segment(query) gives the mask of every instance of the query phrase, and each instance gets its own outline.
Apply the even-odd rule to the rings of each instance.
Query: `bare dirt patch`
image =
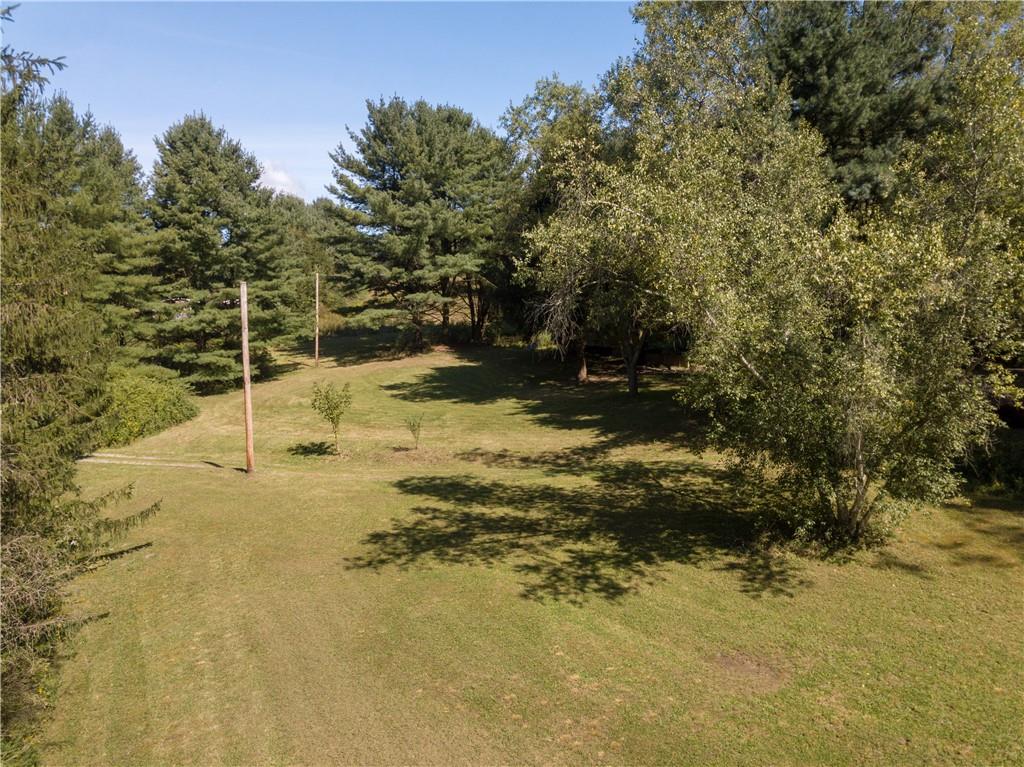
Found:
[[[790,675],[781,668],[781,664],[774,660],[743,652],[721,653],[711,657],[709,663],[722,687],[732,691],[759,694],[775,692],[785,685]]]
[[[389,453],[382,454],[384,462],[392,464],[437,464],[446,462],[451,460],[452,456],[449,451],[430,448],[414,448],[403,446],[393,446]]]

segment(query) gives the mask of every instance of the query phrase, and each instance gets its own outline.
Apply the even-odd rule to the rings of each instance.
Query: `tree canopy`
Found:
[[[254,304],[250,309],[254,366],[263,373],[272,365],[267,343],[287,332],[290,296],[286,276],[291,265],[275,246],[270,207],[271,193],[259,184],[261,169],[255,158],[204,115],[191,115],[169,128],[157,142],[158,158],[153,169],[148,216],[154,228],[155,273],[159,283],[152,330],[153,345],[148,357],[160,365],[180,372],[186,381],[200,392],[218,391],[241,381],[240,330],[238,315],[238,283],[243,280],[250,282]]]
[[[360,132],[350,132],[354,152],[340,146],[332,155],[336,183],[332,190],[339,200],[341,217],[358,232],[351,267],[383,303],[363,314],[363,321],[395,324],[412,330],[416,344],[422,343],[424,324],[435,319],[447,330],[453,308],[461,304],[467,312],[473,338],[479,341],[491,307],[490,298],[494,285],[489,268],[500,242],[499,204],[506,195],[510,178],[510,157],[503,143],[462,109],[396,99],[367,102],[368,123]]]

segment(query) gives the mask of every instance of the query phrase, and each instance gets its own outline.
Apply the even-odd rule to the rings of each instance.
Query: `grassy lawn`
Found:
[[[689,427],[664,380],[631,402],[618,381],[570,387],[571,371],[506,350],[440,351],[408,359],[378,356],[370,340],[340,337],[319,370],[297,357],[278,378],[255,386],[257,476],[244,476],[241,393],[206,398],[195,420],[117,451],[108,461],[83,463],[80,481],[92,493],[135,482],[136,503],[162,499],[162,512],[124,542],[130,553],[104,561],[73,585],[75,612],[94,616],[71,643],[57,708],[43,741],[49,764],[576,764],[1020,764],[1024,682],[1024,518],[1020,509],[984,500],[932,510],[909,519],[893,545],[840,562],[746,552],[751,503],[733,490],[719,462],[687,451]],[[350,382],[355,404],[343,427],[343,457],[328,455],[331,433],[308,406],[317,380]],[[403,418],[423,414],[422,446],[414,451]]]

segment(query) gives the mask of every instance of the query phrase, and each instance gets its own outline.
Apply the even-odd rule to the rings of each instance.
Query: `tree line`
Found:
[[[1024,194],[1024,32],[1020,3],[776,3],[639,3],[632,12],[644,33],[634,53],[613,63],[593,89],[547,77],[491,130],[460,107],[394,98],[367,101],[367,122],[329,155],[335,183],[314,204],[266,189],[257,159],[205,114],[189,114],[157,138],[157,160],[147,176],[115,132],[46,87],[65,62],[4,47],[2,111],[3,237],[3,710],[6,752],[19,746],[7,736],[41,704],[37,684],[66,621],[60,609],[61,582],[117,533],[101,513],[109,499],[82,500],[74,485],[74,461],[98,445],[124,442],[194,414],[190,395],[228,390],[240,382],[238,282],[248,280],[256,375],[274,372],[272,349],[309,336],[314,270],[332,276],[332,290],[361,298],[349,326],[399,328],[412,349],[438,338],[475,343],[543,335],[585,365],[588,348],[613,348],[621,358],[626,389],[639,394],[643,354],[652,347],[685,350],[691,370],[679,383],[679,400],[705,417],[705,442],[737,457],[755,482],[771,481],[790,490],[786,531],[845,544],[866,541],[917,502],[947,497],[959,482],[957,463],[998,429],[994,403],[1020,397],[1011,371],[1024,365]],[[142,509],[124,519],[132,525],[154,510]]]
[[[394,100],[368,103],[368,124],[334,153],[336,214],[347,237],[341,257],[377,301],[360,318],[403,324],[419,343],[430,320],[450,334],[452,310],[465,310],[474,340],[507,331],[528,335],[542,329],[584,362],[588,344],[618,349],[630,392],[638,393],[641,356],[652,344],[684,346],[693,369],[678,393],[684,403],[707,418],[706,442],[737,457],[755,482],[774,481],[790,490],[793,508],[782,527],[840,545],[862,542],[893,523],[915,502],[945,499],[959,484],[958,464],[999,429],[995,403],[1020,399],[1013,372],[1023,364],[1024,277],[1020,180],[1024,177],[1024,33],[1020,4],[880,3],[640,3],[633,11],[645,34],[635,53],[614,63],[594,90],[548,78],[502,117],[503,137],[482,128],[460,109]]]

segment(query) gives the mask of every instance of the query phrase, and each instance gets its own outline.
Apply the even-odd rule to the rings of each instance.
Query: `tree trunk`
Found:
[[[450,323],[450,308],[448,304],[444,303],[441,308],[442,316],[441,326],[443,330],[447,333],[449,329]]]
[[[870,498],[870,478],[866,466],[863,444],[863,435],[859,431],[851,437],[853,453],[853,492],[848,504],[840,493],[836,492],[836,515],[842,533],[849,542],[857,542],[867,533],[869,520],[875,507]]]
[[[642,334],[634,338],[629,338],[624,341],[622,345],[622,352],[623,358],[626,368],[629,394],[634,395],[638,395],[638,361],[642,351],[644,340]]]
[[[472,277],[466,277],[466,283],[468,308],[470,313],[471,343],[483,343],[483,330],[487,315],[487,305],[482,284],[475,291]]]
[[[628,390],[631,395],[638,395],[638,376],[636,362],[627,362],[627,368]]]
[[[418,350],[423,348],[425,345],[425,341],[422,322],[422,318],[415,318],[412,323],[411,326],[413,333],[413,339],[412,344],[414,348]]]
[[[485,301],[482,291],[478,291],[477,296],[477,303],[476,322],[473,328],[473,340],[477,343],[483,343],[483,332],[489,312],[489,303]]]
[[[585,384],[588,380],[588,373],[586,355],[586,340],[581,338],[578,342],[577,349],[579,365],[578,364],[577,381],[580,384]]]

